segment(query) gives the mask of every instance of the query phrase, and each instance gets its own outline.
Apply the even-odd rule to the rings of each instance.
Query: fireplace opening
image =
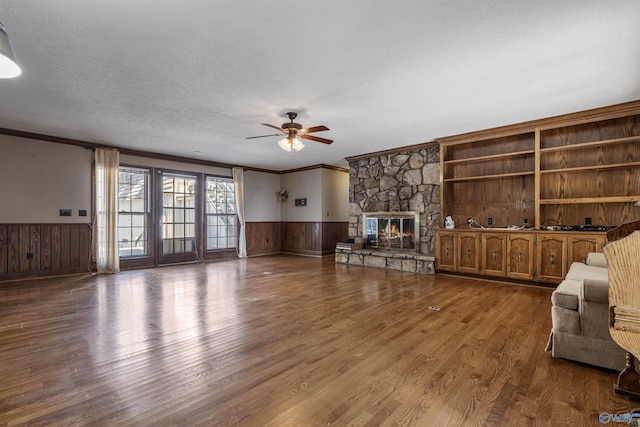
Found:
[[[373,212],[363,214],[364,234],[363,238],[367,247],[374,248],[412,251],[416,251],[418,247],[418,234],[419,214],[412,212]]]

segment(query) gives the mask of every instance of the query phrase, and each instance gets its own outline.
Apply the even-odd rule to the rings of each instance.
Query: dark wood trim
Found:
[[[233,169],[235,167],[240,167],[244,170],[275,174],[283,174],[320,168],[330,169],[348,172],[348,169],[330,165],[321,164],[301,168],[279,171],[268,169],[219,162],[193,158],[132,149],[106,144],[67,138],[7,128],[0,128],[0,134],[48,142],[77,146],[93,150],[96,148],[112,148],[116,149],[122,154],[162,160],[216,167]]]
[[[591,122],[598,120],[603,120],[622,117],[629,115],[640,113],[640,100],[625,103],[550,117],[482,130],[450,136],[436,138],[436,141],[442,144],[473,142],[486,139],[492,139],[520,134],[529,132],[533,133],[537,127],[544,129],[560,126],[567,126]]]

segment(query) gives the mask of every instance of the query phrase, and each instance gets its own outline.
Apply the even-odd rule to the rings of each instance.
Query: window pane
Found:
[[[206,184],[206,202],[207,222],[206,233],[207,249],[216,249],[235,248],[237,245],[236,215],[234,185],[233,180],[228,178],[214,177],[207,177]]]
[[[119,174],[120,179],[119,186],[119,205],[118,228],[119,250],[120,257],[124,257],[148,255],[149,250],[147,238],[148,217],[149,213],[148,209],[149,203],[148,196],[147,198],[150,173],[148,169],[142,169],[126,167],[121,167]]]

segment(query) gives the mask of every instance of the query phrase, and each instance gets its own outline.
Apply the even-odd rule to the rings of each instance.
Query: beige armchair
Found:
[[[625,367],[625,351],[613,341],[609,332],[609,291],[607,261],[602,253],[589,253],[585,263],[573,262],[565,278],[552,294],[552,330],[546,350],[552,352],[552,356],[571,360],[619,371]]]

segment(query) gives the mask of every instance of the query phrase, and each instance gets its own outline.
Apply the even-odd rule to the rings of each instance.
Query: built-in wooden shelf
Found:
[[[578,150],[585,149],[607,145],[615,145],[620,144],[640,142],[640,136],[633,136],[631,137],[627,137],[610,139],[599,141],[593,141],[581,143],[577,143],[566,145],[552,147],[540,148],[540,153],[544,153],[560,151],[574,150]]]
[[[520,172],[500,174],[486,175],[466,177],[454,178],[445,178],[444,181],[447,182],[455,182],[470,181],[483,180],[498,179],[512,177],[526,176],[535,175],[535,171],[527,171],[525,172]]]
[[[620,168],[635,167],[640,166],[640,162],[626,162],[628,163],[605,164],[574,167],[560,168],[554,169],[540,170],[540,174],[552,173],[556,173],[573,172],[594,170],[603,169],[611,169]]]
[[[553,204],[557,205],[570,204],[583,204],[606,203],[625,203],[636,202],[640,201],[640,196],[610,196],[606,197],[594,197],[572,198],[540,199],[539,203],[542,205],[549,205]]]
[[[444,160],[443,163],[445,164],[466,163],[484,161],[489,160],[502,159],[519,156],[535,154],[535,150],[527,150],[523,151],[519,151],[515,152],[480,156],[466,158],[449,160]]]

